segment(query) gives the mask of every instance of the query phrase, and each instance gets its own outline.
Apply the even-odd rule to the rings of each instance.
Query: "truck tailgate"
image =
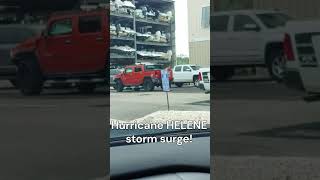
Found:
[[[314,47],[308,47],[314,50],[309,53],[304,54],[300,53],[299,57],[300,63],[300,72],[302,81],[307,92],[316,93],[320,93],[320,35],[317,35],[312,37],[312,46]]]

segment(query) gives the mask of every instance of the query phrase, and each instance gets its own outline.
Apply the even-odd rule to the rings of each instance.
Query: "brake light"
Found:
[[[201,72],[199,72],[198,79],[200,81],[202,81],[202,76]]]
[[[162,77],[161,76],[161,72],[160,71],[156,71],[155,73],[155,77],[158,78]]]
[[[295,57],[294,59],[294,53],[292,45],[292,42],[289,34],[285,34],[284,42],[283,45],[284,53],[286,60],[290,61],[294,61]]]

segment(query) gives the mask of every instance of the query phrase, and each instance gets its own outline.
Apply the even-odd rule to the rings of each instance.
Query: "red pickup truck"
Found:
[[[142,65],[127,66],[123,72],[115,76],[114,80],[116,84],[115,87],[118,92],[122,92],[125,87],[135,87],[135,90],[139,90],[141,85],[145,91],[153,91],[155,87],[161,87],[162,85],[161,73],[161,69],[165,69],[160,65],[146,65],[140,64]],[[166,68],[169,72],[169,79],[171,83],[173,80],[173,76],[171,68]]]
[[[45,81],[51,81],[51,83],[70,83],[74,84],[83,92],[92,92],[98,83],[106,83],[108,80],[105,73],[109,57],[109,27],[108,10],[96,10],[94,11],[76,11],[56,13],[52,15],[49,19],[46,27],[42,34],[27,40],[17,45],[11,52],[11,60],[17,67],[17,84],[22,93],[26,95],[33,95],[40,94]]]

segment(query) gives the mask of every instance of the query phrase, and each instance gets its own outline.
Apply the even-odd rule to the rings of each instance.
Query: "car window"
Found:
[[[125,73],[132,73],[133,71],[133,69],[131,68],[127,68],[125,71]]]
[[[188,66],[184,66],[183,69],[184,72],[190,72],[191,70],[192,69]]]
[[[79,20],[79,32],[82,33],[93,33],[100,32],[102,31],[101,22],[101,16],[87,16],[83,17],[80,17]]]
[[[245,25],[252,24],[252,25],[256,25],[258,28],[258,25],[256,23],[250,16],[246,15],[236,15],[234,18],[234,31],[238,32],[241,31],[248,31],[245,29]]]
[[[181,72],[182,67],[181,66],[177,66],[176,68],[175,66],[175,72]]]
[[[163,66],[161,65],[146,65],[145,68],[147,70],[159,70],[163,69]]]
[[[220,16],[213,16],[212,20],[210,20],[212,24],[211,26],[214,32],[226,32],[228,30],[229,16],[227,15],[222,15]]]
[[[192,66],[190,67],[194,70],[199,70],[200,68],[200,66]]]
[[[58,20],[53,23],[50,28],[49,33],[50,36],[65,35],[71,34],[72,32],[72,20],[70,19],[65,19],[63,20]]]
[[[140,67],[136,67],[135,70],[135,72],[141,72],[142,70],[142,68]]]
[[[265,13],[263,14],[257,14],[257,16],[262,22],[266,27],[271,29],[274,28],[281,27],[285,26],[285,25],[288,21],[293,19],[293,18],[285,14],[279,13]]]

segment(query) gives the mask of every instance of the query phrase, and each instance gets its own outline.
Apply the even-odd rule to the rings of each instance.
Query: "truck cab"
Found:
[[[108,64],[109,30],[108,16],[107,10],[96,10],[94,11],[77,11],[54,13],[50,18],[44,31],[39,36],[31,38],[17,45],[11,52],[11,60],[17,67],[17,83],[22,93],[26,95],[31,95],[40,94],[43,85],[46,80],[52,83],[72,83],[76,85],[80,91],[87,92],[92,92],[98,83],[104,83],[107,81],[105,71]]]

